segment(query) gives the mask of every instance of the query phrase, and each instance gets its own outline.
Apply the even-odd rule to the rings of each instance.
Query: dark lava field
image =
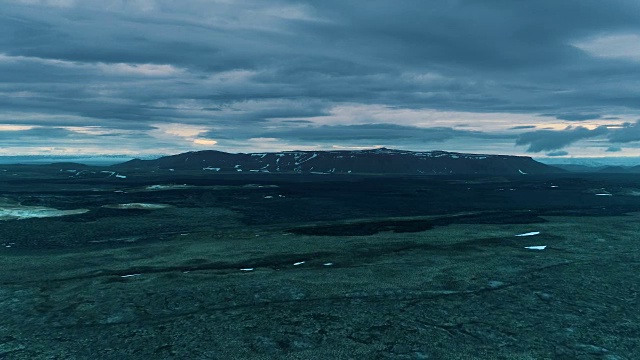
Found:
[[[54,166],[3,166],[0,175],[0,305],[4,312],[0,326],[0,359],[619,359],[640,359],[640,175],[571,174],[501,177],[463,176],[391,176],[272,174],[212,174],[193,171],[125,173],[126,177],[109,176],[108,169],[95,169],[96,176],[86,176]]]

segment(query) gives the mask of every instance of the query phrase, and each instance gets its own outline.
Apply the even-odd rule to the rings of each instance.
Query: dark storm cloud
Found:
[[[314,122],[307,120],[285,120],[282,122],[286,123],[303,124],[310,124]]]
[[[68,137],[74,133],[66,129],[58,128],[51,128],[39,127],[25,130],[7,131],[0,131],[0,140],[5,141],[21,141],[30,140],[34,138],[41,138],[45,136],[51,136],[55,138],[61,138]]]
[[[601,136],[609,142],[614,144],[636,142],[640,141],[640,119],[634,123],[625,123],[620,126],[603,125],[591,130],[581,126],[575,127],[568,127],[563,130],[541,130],[523,133],[519,135],[516,141],[516,145],[529,145],[528,152],[537,152],[555,150],[561,149],[580,140]],[[608,152],[617,152],[622,151],[620,147],[613,145],[606,150]]]
[[[160,148],[176,148],[176,144],[172,142],[168,142],[152,138],[148,134],[140,132],[108,134],[92,134],[74,131],[68,129],[46,126],[48,127],[37,127],[25,130],[0,130],[0,141],[3,147],[21,148],[38,147],[44,148],[54,152],[58,151],[65,152],[71,150],[77,150],[76,146],[87,147],[91,148],[96,147],[103,149],[103,154],[116,154],[124,148],[128,147],[132,144],[136,144],[135,150],[151,152],[155,149]]]
[[[453,1],[330,0],[322,1],[185,1],[151,0],[143,2],[107,0],[61,1],[11,1],[4,2],[0,17],[0,69],[0,124],[22,124],[44,126],[97,126],[119,130],[152,130],[161,123],[180,123],[227,131],[220,136],[243,138],[255,134],[302,141],[408,139],[417,143],[465,138],[487,141],[498,134],[463,131],[447,128],[415,128],[391,117],[378,125],[352,121],[340,125],[300,127],[304,122],[331,114],[333,108],[343,103],[383,105],[391,109],[433,109],[449,111],[548,114],[564,121],[609,119],[617,113],[640,113],[640,61],[596,56],[572,44],[605,34],[640,33],[640,2],[628,0]],[[556,150],[582,139],[605,134],[606,129],[589,130],[577,127],[561,131],[538,131],[523,133],[517,142],[535,152]],[[609,131],[610,142],[640,141],[637,123]],[[505,124],[505,129],[525,130],[536,126]],[[63,136],[53,132],[42,137]],[[44,7],[38,3],[61,4]],[[282,125],[273,130],[274,122]]]
[[[547,130],[542,130],[524,133],[519,136],[516,141],[516,145],[529,145],[527,151],[532,152],[551,151],[561,149],[580,140],[594,137],[606,134],[609,130],[605,127],[599,127],[593,130],[590,130],[584,127],[579,126],[577,127],[569,127],[561,131]]]
[[[625,123],[622,127],[618,128],[614,128],[610,130],[609,140],[614,143],[626,143],[631,142],[640,141],[640,119],[636,123]]]
[[[360,125],[340,125],[313,127],[302,127],[294,129],[275,131],[271,131],[260,134],[260,136],[290,139],[294,139],[312,142],[333,142],[364,141],[381,141],[410,140],[421,143],[436,142],[440,142],[461,137],[469,137],[485,139],[513,139],[513,136],[489,134],[478,131],[460,130],[444,127],[420,128],[416,127],[391,124],[362,124]]]
[[[550,157],[552,157],[565,156],[569,154],[567,151],[562,151],[556,151],[547,153],[546,155]]]
[[[28,130],[6,131],[0,130],[0,141],[3,147],[20,147],[39,146],[50,147],[58,144],[85,139],[88,137],[83,134],[79,134],[62,128],[50,127],[36,127]]]
[[[561,120],[572,121],[578,121],[591,120],[600,119],[602,115],[596,114],[583,114],[578,113],[574,114],[567,114],[555,115],[556,118]]]

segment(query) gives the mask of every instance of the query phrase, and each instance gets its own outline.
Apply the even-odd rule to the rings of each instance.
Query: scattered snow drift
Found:
[[[162,190],[188,189],[194,187],[186,184],[178,185],[171,184],[169,185],[150,185],[145,187],[145,190],[157,191]]]
[[[135,274],[122,275],[121,278],[128,278],[133,277],[140,276],[143,274],[137,273]]]
[[[529,246],[525,247],[525,249],[534,250],[544,250],[547,246],[545,245],[543,246]]]
[[[54,208],[50,208],[37,206],[24,206],[17,204],[0,204],[0,221],[15,220],[19,220],[33,218],[38,218],[57,217],[81,214],[88,212],[88,209],[60,210]]]
[[[126,203],[124,204],[119,204],[107,205],[103,206],[106,208],[119,209],[147,209],[151,210],[167,208],[171,206],[164,204],[139,203]]]
[[[514,235],[518,237],[531,236],[539,235],[541,233],[538,231],[534,232],[530,232],[516,235]]]

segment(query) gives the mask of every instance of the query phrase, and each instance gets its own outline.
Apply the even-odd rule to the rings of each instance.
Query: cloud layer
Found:
[[[635,154],[640,137],[637,119],[640,113],[640,51],[636,39],[640,38],[640,2],[628,0],[544,0],[528,2],[448,0],[439,2],[375,0],[370,1],[210,0],[171,1],[167,0],[14,0],[4,2],[0,20],[0,43],[0,139],[7,139],[4,153],[50,151],[113,152],[112,143],[123,144],[121,152],[171,152],[212,147],[230,151],[260,149],[321,148],[384,145],[426,150],[446,146],[448,150],[466,149],[477,152],[549,152],[559,157],[563,148],[572,154],[605,154],[619,148],[618,154]],[[3,130],[2,126],[29,126],[32,130]]]

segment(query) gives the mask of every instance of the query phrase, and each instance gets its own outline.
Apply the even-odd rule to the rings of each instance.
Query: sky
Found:
[[[640,157],[640,2],[636,0],[438,0],[334,0],[312,1],[265,0],[0,0],[0,155],[168,154],[209,149],[232,152],[355,149],[379,147],[552,157]]]

